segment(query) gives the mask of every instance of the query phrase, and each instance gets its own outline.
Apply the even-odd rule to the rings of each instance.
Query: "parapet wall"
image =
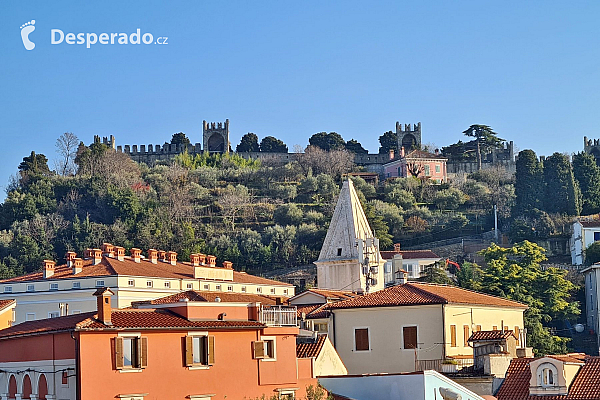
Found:
[[[169,160],[186,151],[191,155],[202,154],[202,148],[200,143],[184,145],[186,144],[171,144],[165,143],[163,146],[150,144],[146,145],[132,145],[116,146],[116,151],[124,153],[130,156],[132,160],[152,166],[159,160]]]

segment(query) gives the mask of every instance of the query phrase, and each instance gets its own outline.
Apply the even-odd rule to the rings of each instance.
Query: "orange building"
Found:
[[[264,395],[268,398],[275,395],[282,399],[304,398],[306,386],[318,384],[313,377],[310,358],[296,358],[296,339],[298,332],[295,307],[262,305],[259,295],[219,294],[225,296],[235,296],[234,302],[223,302],[216,293],[190,301],[191,292],[170,303],[165,300],[128,309],[111,309],[111,289],[101,288],[96,291],[97,311],[48,319],[25,322],[0,331],[0,399],[125,399],[129,400],[176,399],[214,400],[219,399],[252,399]]]

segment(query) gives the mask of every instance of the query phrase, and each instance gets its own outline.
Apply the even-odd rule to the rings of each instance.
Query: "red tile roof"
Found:
[[[98,320],[96,312],[91,312],[68,316],[24,322],[0,331],[0,339],[23,335],[70,330],[79,330],[83,331],[90,330],[157,329],[192,329],[197,328],[208,329],[215,328],[228,329],[237,328],[256,329],[264,327],[262,323],[254,321],[222,321],[218,320],[190,321],[181,316],[164,309],[154,309],[132,310],[126,309],[124,310],[113,310],[111,314],[112,326],[107,326]]]
[[[305,313],[305,319],[312,319],[327,318],[329,315],[329,307],[330,303],[321,304],[303,305],[297,306],[297,314],[298,318],[302,318],[302,313]]]
[[[412,282],[395,286],[376,292],[352,299],[330,304],[330,309],[390,306],[416,305],[435,304],[446,304],[453,303],[494,306],[498,307],[527,308],[527,305],[510,300],[473,291],[453,286]]]
[[[311,292],[316,294],[322,296],[328,300],[336,301],[349,299],[353,298],[358,295],[350,291],[346,291],[329,289],[323,289],[311,288],[302,293]]]
[[[320,353],[327,339],[327,335],[318,335],[316,341],[297,343],[296,348],[296,358],[316,358]]]
[[[569,388],[567,395],[529,396],[529,384],[531,377],[531,371],[528,364],[535,359],[531,358],[517,358],[512,360],[505,379],[496,395],[498,400],[595,400],[600,399],[600,357],[591,357],[589,356],[585,358],[585,363],[575,376]],[[564,357],[581,362],[580,355],[550,356],[551,358]]]
[[[426,151],[416,149],[406,154],[405,158],[410,159],[410,158],[429,159],[447,159],[441,155],[437,155]]]
[[[4,300],[0,300],[0,311],[1,311],[15,304],[16,300],[14,299],[6,299]]]
[[[259,302],[265,305],[276,305],[277,301],[275,297],[257,294],[225,292],[204,292],[190,290],[152,300],[133,302],[132,305],[135,306],[143,304],[161,304],[176,303],[183,299],[186,299],[190,301],[209,302],[215,302],[217,297],[223,302],[235,302],[254,303]]]
[[[503,331],[499,330],[494,330],[490,331],[474,331],[468,341],[473,342],[478,341],[482,341],[499,340],[506,339],[511,336],[516,338],[512,330],[507,330]]]
[[[129,257],[125,257],[123,261],[119,261],[117,258],[107,257],[103,256],[101,262],[96,265],[92,265],[93,260],[89,259],[83,260],[83,268],[81,272],[75,275],[70,267],[65,264],[61,265],[55,267],[54,275],[46,280],[51,279],[60,279],[85,277],[108,276],[120,275],[131,276],[152,277],[178,279],[194,279],[194,273],[193,264],[186,262],[177,262],[176,265],[160,261],[155,264],[146,259],[142,259],[139,263],[134,261]],[[244,272],[233,271],[233,282],[240,283],[272,285],[286,286],[293,287],[293,285],[265,278],[250,275]],[[38,271],[22,276],[1,280],[0,283],[33,281],[40,280],[44,280],[42,271]],[[211,267],[213,268],[221,269],[222,267]]]
[[[402,250],[398,252],[396,251],[381,251],[380,253],[383,259],[393,259],[394,256],[398,254],[402,255],[402,258],[406,260],[419,259],[427,259],[432,258],[439,259],[440,257],[431,250]]]
[[[600,220],[594,220],[592,221],[580,221],[580,222],[583,227],[592,228],[600,227]]]

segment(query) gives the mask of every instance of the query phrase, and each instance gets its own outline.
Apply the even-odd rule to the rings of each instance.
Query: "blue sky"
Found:
[[[193,142],[201,142],[202,120],[223,121],[229,117],[233,148],[249,130],[261,137],[272,135],[284,140],[291,150],[296,143],[305,146],[313,132],[336,131],[347,140],[355,138],[371,151],[378,151],[378,135],[395,128],[395,122],[423,124],[423,142],[444,146],[463,138],[461,132],[474,123],[488,124],[519,149],[533,148],[538,154],[582,151],[584,136],[600,139],[600,2],[379,1],[244,2],[240,1],[119,1],[81,2],[0,0],[0,137],[4,145],[0,163],[0,185],[5,185],[23,157],[33,150],[55,159],[55,139],[68,130],[89,144],[95,135],[115,135],[117,144],[159,144],[169,140],[174,132],[184,131]],[[74,45],[49,43],[51,28],[74,33],[134,33],[139,28],[143,33],[168,37],[168,45]],[[29,52],[22,45],[20,26],[33,19],[37,22],[30,38],[37,46]]]

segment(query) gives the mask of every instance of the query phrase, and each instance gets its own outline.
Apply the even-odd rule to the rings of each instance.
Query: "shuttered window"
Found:
[[[211,335],[199,335],[197,336],[186,336],[186,352],[185,356],[186,362],[186,366],[209,366],[214,364],[215,360],[215,338]]]
[[[464,346],[464,347],[468,347],[468,340],[470,336],[470,330],[468,325],[464,325],[463,328]]]
[[[403,327],[403,348],[406,349],[413,349],[417,348],[417,326],[406,326],[408,327]]]
[[[362,328],[358,329],[355,329],[355,350],[358,351],[368,351],[369,349],[369,332],[368,328]]]
[[[252,342],[253,358],[258,359],[276,359],[276,344],[275,339],[270,339],[263,338],[263,340],[259,341]]]
[[[131,368],[142,369],[147,367],[148,361],[148,341],[147,337],[116,337],[114,341],[115,343],[115,365],[116,369],[124,369]]]
[[[451,325],[450,328],[451,343],[451,347],[457,347],[456,336],[456,325]]]

